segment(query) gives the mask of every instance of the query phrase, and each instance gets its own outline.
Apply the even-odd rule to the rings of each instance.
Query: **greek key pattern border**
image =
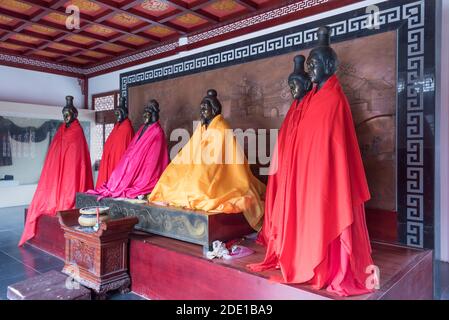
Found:
[[[405,88],[407,105],[406,108],[406,149],[407,153],[406,192],[406,244],[413,247],[424,248],[424,242],[424,134],[424,86],[425,82],[424,65],[425,41],[424,33],[425,31],[425,7],[424,0],[404,5],[402,9],[404,17],[408,20],[407,27],[407,75]]]
[[[30,58],[0,53],[0,62],[13,63],[30,66],[41,68],[49,69],[58,71],[74,73],[79,74],[84,74],[85,69],[58,64]]]

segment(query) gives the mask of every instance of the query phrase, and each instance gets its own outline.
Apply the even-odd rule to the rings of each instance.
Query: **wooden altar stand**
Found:
[[[372,255],[374,262],[380,269],[380,289],[370,294],[346,298],[337,296],[324,290],[315,290],[305,285],[287,285],[273,282],[268,278],[273,275],[280,275],[280,271],[253,272],[245,268],[247,264],[263,261],[265,249],[251,240],[247,240],[242,244],[256,251],[253,255],[230,261],[219,259],[209,260],[204,257],[200,246],[155,235],[150,235],[138,232],[131,235],[130,248],[130,272],[132,283],[132,291],[152,299],[163,299],[208,300],[212,299],[227,300],[275,300],[279,299],[312,300],[332,299],[340,300],[432,299],[433,293],[433,262],[432,251],[426,250],[418,250],[387,244],[372,242]]]
[[[380,289],[370,294],[346,298],[339,297],[322,290],[316,290],[304,285],[288,285],[272,282],[269,277],[281,271],[252,272],[245,267],[247,264],[262,261],[265,249],[250,240],[246,240],[241,244],[255,250],[255,254],[239,259],[228,261],[219,259],[209,260],[204,257],[201,245],[135,230],[130,236],[129,249],[129,271],[131,279],[131,291],[150,299],[180,299],[191,300],[204,299],[235,300],[282,299],[333,299],[337,300],[356,299],[370,300],[391,299],[433,299],[433,260],[432,251],[415,249],[372,241],[373,256],[374,263],[380,268]],[[45,243],[46,247],[40,247],[37,241],[34,245],[46,251],[50,242],[54,240],[52,250],[56,252],[64,252],[64,241],[57,240],[62,232],[57,217],[47,217],[39,222],[40,232],[45,229],[45,235],[39,235],[48,238]]]

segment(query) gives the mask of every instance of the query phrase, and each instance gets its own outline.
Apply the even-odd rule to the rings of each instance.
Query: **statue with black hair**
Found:
[[[149,202],[195,210],[229,213],[243,213],[249,224],[256,230],[260,229],[263,219],[263,204],[262,199],[265,189],[265,185],[252,175],[249,165],[242,150],[238,144],[230,126],[221,114],[222,107],[216,90],[209,89],[205,97],[201,100],[199,109],[201,124],[198,125],[189,141],[175,157],[164,172],[156,186],[148,198]]]
[[[66,104],[62,109],[64,123],[60,125],[49,147],[37,187],[30,205],[27,212],[26,223],[19,245],[20,246],[35,236],[37,232],[45,232],[45,230],[37,230],[38,219],[43,215],[56,216],[57,211],[73,209],[75,206],[75,197],[77,192],[84,192],[93,187],[92,166],[87,142],[82,128],[77,118],[78,112],[74,105],[72,96],[66,96]]]
[[[318,46],[313,49],[310,53],[307,59],[307,67],[309,71],[311,78],[312,82],[316,83],[316,91],[320,90],[327,81],[336,73],[339,63],[339,61],[336,53],[330,45],[330,35],[331,29],[328,27],[322,27],[317,30],[318,40]]]
[[[66,96],[66,104],[63,108],[62,112],[64,121],[66,128],[69,128],[71,124],[72,123],[77,119],[78,115],[78,111],[74,105],[73,106],[73,101],[74,97],[72,96]]]
[[[104,145],[102,157],[100,163],[96,184],[96,188],[99,188],[108,181],[111,175],[127,149],[134,135],[134,130],[131,122],[128,117],[128,109],[126,103],[126,97],[120,97],[118,106],[114,109],[114,113],[116,120],[115,124]]]
[[[298,55],[294,57],[294,67],[293,72],[289,75],[288,80],[288,84],[293,98],[296,103],[301,101],[307,93],[311,90],[313,85],[309,73],[305,72],[304,67],[305,57],[302,55]]]
[[[145,106],[143,114],[144,126],[139,136],[139,140],[144,133],[148,127],[159,120],[159,111],[160,113],[159,105],[158,101],[154,99],[151,99],[148,104],[149,105]]]
[[[116,122],[118,123],[122,123],[124,121],[128,118],[128,109],[126,105],[126,97],[120,97],[118,106],[115,108],[114,109],[114,114],[116,118]]]
[[[221,104],[217,98],[217,91],[213,89],[207,90],[207,94],[202,100],[200,106],[200,117],[202,125],[207,127],[213,119],[217,116],[221,114],[222,108]]]
[[[325,288],[329,291],[341,296],[347,296],[369,293],[374,286],[367,287],[368,277],[376,278],[366,272],[367,268],[373,264],[369,239],[365,221],[364,204],[370,197],[351,112],[347,99],[335,74],[338,66],[337,54],[330,46],[331,28],[321,27],[318,31],[318,45],[311,51],[307,61],[309,77],[303,69],[304,56],[295,59],[300,72],[293,72],[299,76],[291,76],[291,85],[298,78],[297,84],[302,83],[298,88],[305,88],[310,80],[317,85],[304,95],[292,85],[294,101],[281,128],[278,140],[278,153],[273,157],[267,190],[264,226],[258,236],[258,242],[267,247],[265,258],[261,263],[249,265],[252,270],[259,271],[270,269],[280,269],[282,276],[274,279],[286,283],[303,283],[311,285],[316,289]]]
[[[169,162],[168,151],[166,141],[165,134],[159,122],[159,104],[156,100],[152,99],[144,109],[143,114],[143,118],[144,122],[130,142],[126,150],[109,177],[106,182],[99,186],[94,190],[89,190],[88,193],[98,195],[98,200],[105,197],[120,198],[128,198],[133,199],[143,197],[151,192]]]

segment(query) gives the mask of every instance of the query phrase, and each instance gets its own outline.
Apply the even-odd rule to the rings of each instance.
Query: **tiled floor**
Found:
[[[63,261],[31,246],[26,244],[21,249],[17,245],[23,229],[23,217],[24,207],[14,207],[12,208],[0,208],[0,300],[5,300],[8,285],[12,284],[51,270],[61,270],[63,266]],[[122,294],[116,293],[109,296],[110,300],[139,300],[144,299],[134,293]]]

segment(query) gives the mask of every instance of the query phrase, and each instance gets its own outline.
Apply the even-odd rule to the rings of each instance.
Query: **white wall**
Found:
[[[57,107],[45,105],[41,105],[9,102],[0,101],[0,115],[7,117],[14,117],[36,119],[53,119],[62,120],[61,107]],[[0,208],[5,207],[9,207],[29,204],[35,191],[37,184],[27,184],[23,185],[6,187],[0,187]],[[78,109],[79,113],[77,118],[81,121],[88,121],[91,123],[90,128],[90,147],[91,159],[92,161],[97,151],[95,148],[94,138],[95,122],[95,112],[92,110]],[[39,174],[42,167],[39,168]],[[26,165],[26,163],[22,163],[22,165]]]
[[[54,106],[63,106],[65,103],[65,96],[70,95],[74,96],[74,103],[77,108],[84,108],[84,97],[81,92],[81,88],[78,83],[78,79],[76,78],[17,68],[0,65],[0,101],[5,101],[38,104]]]
[[[89,79],[89,107],[90,107],[92,95],[119,89],[119,78],[120,74],[126,72],[162,63],[198,53],[210,50],[249,39],[292,27],[339,14],[359,8],[386,1],[387,0],[367,0],[359,3],[305,18],[262,30],[224,41],[199,48],[188,51],[181,52],[173,56],[168,57],[145,63],[140,65],[127,68],[95,77]]]

